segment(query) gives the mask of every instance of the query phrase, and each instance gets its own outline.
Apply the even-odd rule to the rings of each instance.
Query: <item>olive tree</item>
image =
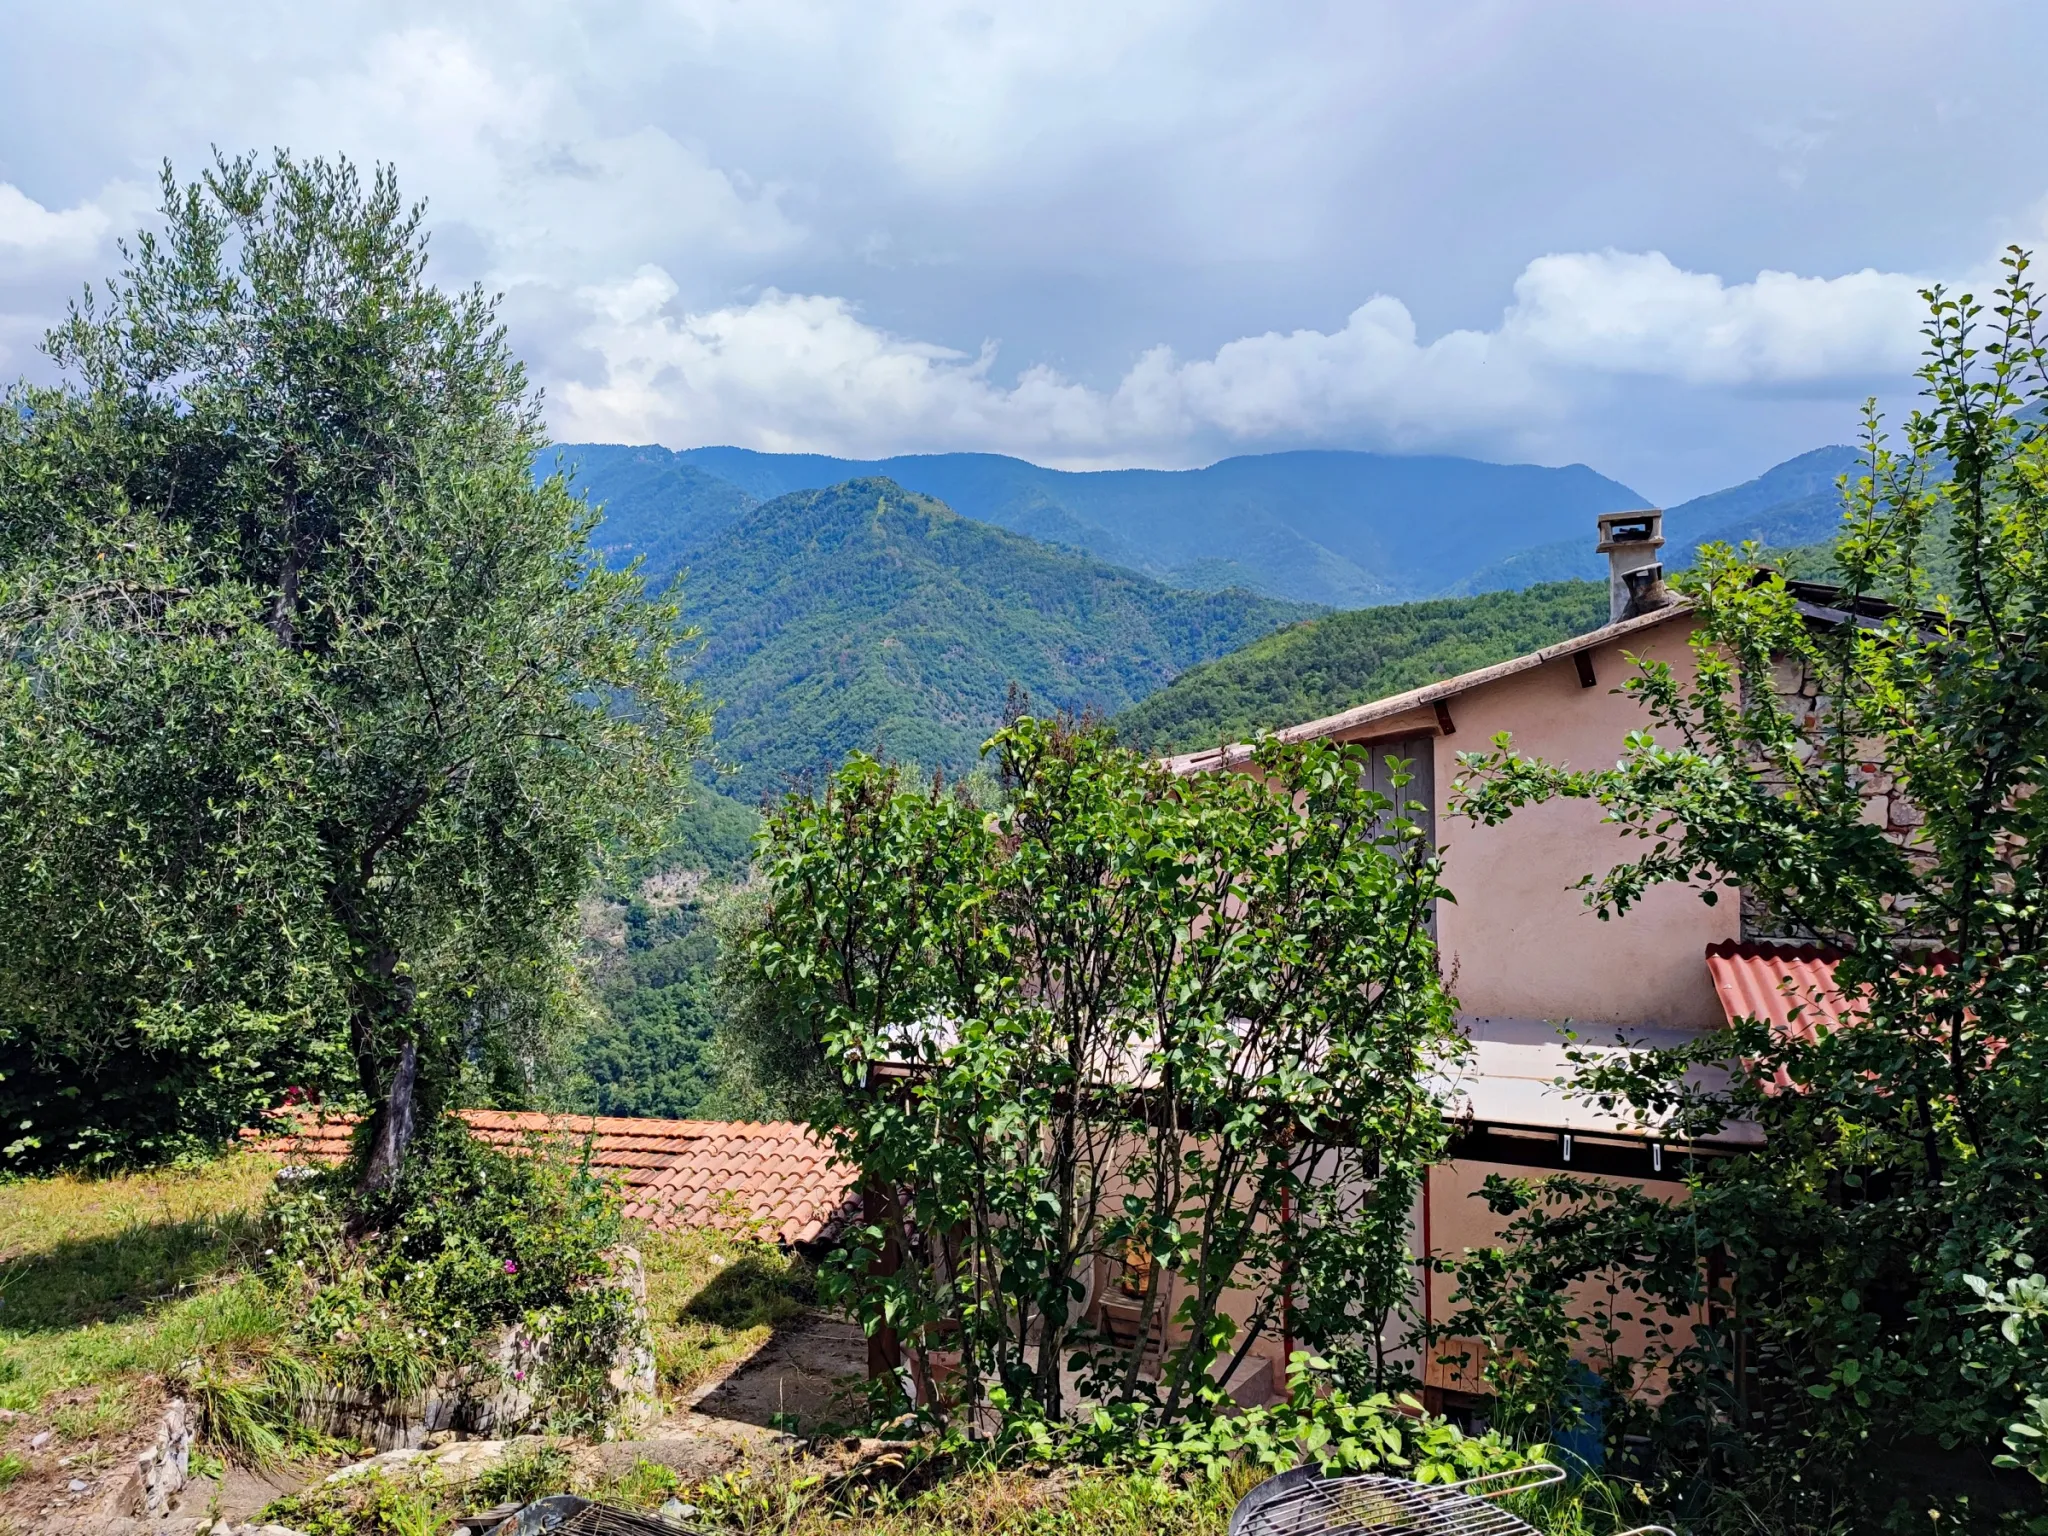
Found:
[[[223,1136],[290,1085],[345,1094],[373,1111],[363,1182],[389,1187],[419,1118],[445,1100],[466,1053],[563,1017],[572,990],[568,922],[600,848],[669,819],[707,718],[677,669],[689,632],[628,573],[609,572],[587,545],[592,513],[558,478],[536,480],[540,411],[486,296],[428,284],[422,208],[403,203],[392,173],[282,155],[221,160],[189,186],[164,169],[162,224],[127,247],[120,278],[81,299],[46,343],[66,382],[12,390],[0,419],[0,1034],[10,1066],[0,1083],[15,1160],[149,1156]]]

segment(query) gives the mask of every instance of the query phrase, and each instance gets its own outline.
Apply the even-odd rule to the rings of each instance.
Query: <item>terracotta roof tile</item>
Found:
[[[829,1240],[857,1208],[857,1170],[839,1163],[806,1126],[792,1122],[720,1122],[467,1110],[458,1113],[482,1140],[515,1150],[535,1138],[561,1139],[579,1145],[588,1137],[592,1165],[618,1176],[627,1216],[658,1228],[705,1226],[726,1230],[750,1230],[794,1245]],[[358,1117],[298,1107],[273,1112],[279,1134],[243,1133],[279,1154],[309,1161],[338,1162],[345,1156]]]

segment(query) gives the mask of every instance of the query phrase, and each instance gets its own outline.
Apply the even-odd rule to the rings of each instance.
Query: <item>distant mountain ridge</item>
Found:
[[[691,541],[680,597],[685,614],[707,637],[695,674],[709,698],[719,700],[713,748],[736,772],[713,783],[741,797],[779,788],[793,776],[827,771],[856,748],[956,773],[970,768],[999,721],[1008,684],[1023,685],[1037,707],[1117,713],[1184,671],[1317,610],[1239,590],[1210,593],[1177,591],[1138,573],[965,518],[886,479],[870,478],[756,503]]]
[[[995,454],[914,455],[871,461],[717,447],[677,450],[573,443],[556,451],[594,498],[607,503],[606,540],[646,552],[652,569],[732,520],[729,486],[755,501],[877,475],[937,499],[967,517],[1142,572],[1170,585],[1210,591],[1242,586],[1267,595],[1336,606],[1359,606],[1438,594],[1484,566],[1527,548],[1569,538],[1587,541],[1597,513],[1643,506],[1640,494],[1579,464],[1557,469],[1452,458],[1312,450],[1232,458],[1195,470],[1060,471]]]
[[[1795,457],[1740,485],[1697,497],[1666,509],[1664,565],[1671,571],[1690,567],[1701,544],[1720,542],[1736,546],[1753,539],[1772,549],[1785,549],[1830,541],[1838,529],[1842,512],[1837,477],[1855,472],[1861,458],[1859,449],[1833,444]],[[1606,566],[1590,538],[1581,536],[1516,552],[1477,571],[1454,586],[1455,595],[1518,589],[1540,582],[1606,579]]]

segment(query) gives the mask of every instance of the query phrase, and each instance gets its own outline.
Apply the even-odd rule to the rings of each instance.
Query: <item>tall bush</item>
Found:
[[[862,1173],[868,1206],[829,1279],[871,1333],[900,1338],[910,1377],[935,1410],[1057,1416],[1070,1407],[1061,1368],[1079,1369],[1081,1394],[1123,1420],[1204,1412],[1258,1338],[1286,1332],[1321,1343],[1376,1338],[1409,1289],[1405,1242],[1413,1184],[1444,1138],[1429,1073],[1459,1047],[1431,936],[1431,904],[1443,897],[1436,853],[1416,820],[1367,787],[1360,752],[1329,745],[1260,747],[1252,773],[1178,779],[1090,726],[1017,717],[989,745],[1004,791],[993,810],[969,794],[907,784],[893,768],[856,756],[816,795],[795,795],[768,819],[762,861],[769,894],[748,958],[781,1019],[807,1018],[840,1087],[817,1111],[817,1126]],[[1096,1265],[1139,1279],[1137,1342],[1118,1342],[1083,1324],[1081,1301]],[[1172,1335],[1154,1379],[1142,1357],[1155,1328]],[[1233,1289],[1251,1293],[1242,1323],[1224,1305]],[[1366,1266],[1320,1261],[1336,1254],[1375,1256]]]

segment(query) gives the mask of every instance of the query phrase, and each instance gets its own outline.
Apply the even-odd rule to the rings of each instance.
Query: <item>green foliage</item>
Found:
[[[1584,1414],[1597,1404],[1604,1422],[1616,1435],[1642,1417],[1639,1395],[1681,1351],[1705,1293],[1700,1251],[1684,1227],[1673,1241],[1671,1207],[1638,1186],[1605,1184],[1558,1173],[1535,1181],[1488,1175],[1480,1194],[1502,1225],[1502,1243],[1453,1261],[1459,1310],[1437,1327],[1437,1339],[1478,1339],[1487,1347],[1482,1375],[1495,1394],[1492,1422],[1527,1441],[1559,1437],[1582,1428]],[[1598,1377],[1594,1403],[1585,1402],[1587,1360]]]
[[[735,792],[781,791],[793,775],[823,775],[852,750],[883,751],[897,759],[960,774],[974,765],[1014,683],[1051,706],[1112,713],[1150,692],[1190,665],[1223,653],[1312,609],[1239,591],[1194,594],[958,516],[942,505],[883,480],[860,480],[821,491],[796,493],[750,510],[695,555],[680,587],[708,638],[697,673],[707,694],[721,701],[716,751],[736,766]]]
[[[392,1179],[410,1127],[453,1093],[464,1063],[495,1038],[537,1050],[571,1015],[569,922],[601,846],[658,830],[674,813],[681,761],[705,735],[704,713],[675,673],[685,640],[672,608],[644,601],[636,578],[609,572],[587,545],[589,511],[556,480],[533,482],[539,413],[486,298],[429,287],[420,209],[406,209],[388,172],[365,188],[348,165],[225,159],[190,187],[164,176],[164,233],[138,237],[119,281],[80,302],[47,344],[68,383],[11,390],[0,416],[0,1050],[0,1113],[14,1164],[154,1158],[219,1142],[292,1085],[359,1097],[378,1110],[368,1177]]]
[[[697,787],[663,842],[660,863],[663,868],[703,872],[716,881],[742,878],[751,862],[762,818],[757,810],[711,788]]]
[[[311,1430],[301,1416],[322,1385],[313,1363],[286,1348],[265,1351],[255,1365],[215,1352],[188,1360],[168,1375],[171,1386],[195,1408],[204,1442],[249,1466],[268,1467],[305,1455],[333,1451],[336,1443]]]
[[[336,1482],[323,1480],[298,1494],[277,1498],[264,1507],[258,1518],[315,1536],[443,1536],[448,1527],[443,1507],[446,1491],[431,1469],[402,1468],[361,1474]]]
[[[627,901],[611,905],[607,916],[617,919],[594,941],[598,956],[591,975],[598,1016],[575,1047],[576,1083],[568,1098],[572,1108],[601,1115],[693,1116],[710,1090],[715,1074],[711,1043],[717,1014],[711,974],[719,947],[707,910],[709,892],[685,887],[651,899],[645,885]]]
[[[1298,1350],[1289,1361],[1287,1400],[1158,1434],[1148,1439],[1143,1450],[1158,1472],[1197,1470],[1214,1479],[1241,1465],[1271,1473],[1312,1464],[1325,1476],[1380,1472],[1424,1483],[1456,1481],[1531,1464],[1537,1458],[1494,1431],[1471,1437],[1444,1419],[1427,1415],[1415,1398],[1379,1393],[1357,1399],[1327,1384],[1331,1363]]]
[[[564,1429],[604,1423],[616,1404],[607,1376],[616,1347],[633,1323],[629,1297],[611,1278],[611,1252],[624,1238],[617,1198],[574,1147],[536,1144],[516,1155],[490,1148],[451,1116],[427,1130],[383,1204],[368,1207],[331,1177],[313,1180],[275,1202],[276,1251],[272,1278],[293,1301],[290,1347],[312,1362],[321,1379],[372,1400],[413,1400],[440,1373],[459,1370],[484,1389],[505,1376],[532,1389],[546,1421]],[[368,1242],[351,1236],[345,1216],[378,1222]],[[498,1347],[506,1330],[513,1334],[509,1351]]]
[[[726,1066],[713,1042],[725,1003],[713,980],[720,949],[717,911],[732,899],[730,881],[745,875],[761,820],[756,812],[712,791],[698,789],[657,853],[631,863],[586,915],[584,945],[595,1018],[573,1047],[571,1079],[562,1099],[566,1106],[595,1114],[677,1117],[718,1114],[732,1095],[720,1089]],[[754,1105],[733,1101],[742,1116]]]
[[[1763,1128],[1763,1148],[1708,1165],[1668,1221],[1611,1220],[1611,1196],[1586,1187],[1575,1220],[1608,1227],[1616,1243],[1580,1264],[1626,1266],[1679,1306],[1702,1281],[1693,1256],[1713,1255],[1707,1327],[1675,1362],[1657,1428],[1666,1487],[1711,1519],[1737,1525],[1759,1506],[1798,1529],[1988,1523],[2012,1493],[1990,1483],[1993,1458],[2035,1469],[2048,1364],[2035,1262],[2048,1212],[2042,1176],[2048,1108],[2048,1037],[2040,1007],[2048,947],[2048,795],[2048,439],[2038,409],[2048,394],[2048,361],[2028,259],[2015,250],[1992,306],[1930,289],[1925,401],[1894,450],[1871,415],[1865,472],[1850,483],[1836,559],[1846,585],[1828,606],[1858,618],[1826,628],[1806,623],[1786,588],[1722,546],[1705,552],[1692,588],[1701,621],[1693,682],[1650,664],[1630,684],[1658,727],[1632,736],[1617,768],[1576,773],[1514,755],[1508,742],[1467,761],[1464,808],[1488,822],[1552,796],[1588,797],[1645,846],[1641,857],[1586,879],[1600,913],[1625,912],[1655,883],[1691,884],[1709,901],[1738,886],[1782,932],[1817,938],[1842,954],[1836,978],[1864,1009],[1853,1027],[1804,1035],[1748,1021],[1682,1050],[1645,1053],[1584,1075],[1588,1092],[1675,1117],[1674,1136],[1701,1135],[1737,1115]],[[1795,669],[1814,679],[1824,703],[1811,721],[1787,710],[1775,679]],[[1952,596],[1935,596],[1928,550],[1953,562]],[[1896,787],[1891,817],[1871,817],[1866,796]],[[1695,1069],[1732,1059],[1748,1065],[1728,1082]],[[1930,1458],[1952,1491],[1927,1487]]]
[[[751,961],[755,943],[762,938],[771,913],[769,889],[764,883],[732,890],[714,912],[721,953],[713,973],[715,1012],[712,1055],[718,1082],[706,1104],[731,1119],[829,1119],[839,1098],[841,1074],[828,1058],[814,1019],[802,998],[772,981]]]
[[[535,1444],[509,1445],[503,1459],[479,1476],[468,1491],[469,1502],[479,1508],[489,1508],[504,1503],[526,1504],[546,1495],[566,1490],[571,1459],[567,1447],[544,1440]]]
[[[1348,707],[1480,668],[1596,628],[1608,620],[1609,598],[1605,584],[1577,581],[1534,586],[1525,590],[1356,610],[1304,621],[1190,670],[1115,719],[1120,740],[1145,750],[1164,753],[1249,741],[1259,732],[1332,714]]]
[[[770,817],[762,858],[770,898],[747,958],[788,1018],[808,1018],[840,1088],[813,1121],[865,1178],[866,1212],[822,1276],[868,1331],[900,1337],[911,1377],[940,1419],[985,1400],[1013,1419],[1060,1419],[1063,1361],[1113,1417],[1206,1415],[1273,1315],[1310,1228],[1366,1222],[1406,1233],[1409,1183],[1442,1146],[1443,1129],[1424,1079],[1458,1045],[1427,925],[1439,864],[1418,827],[1367,785],[1359,753],[1326,744],[1261,747],[1256,773],[1177,779],[1093,729],[1018,717],[990,743],[1008,793],[995,810],[856,756],[816,798],[795,795]],[[1140,1344],[1117,1344],[1076,1315],[1088,1267],[1122,1264],[1133,1247],[1151,1257],[1137,1339],[1171,1323],[1159,1383],[1139,1375]],[[1351,1325],[1372,1333],[1406,1297],[1404,1282],[1381,1294],[1351,1292]],[[931,1357],[957,1349],[961,1369],[939,1400]],[[1220,1307],[1233,1288],[1260,1298],[1242,1329]]]

